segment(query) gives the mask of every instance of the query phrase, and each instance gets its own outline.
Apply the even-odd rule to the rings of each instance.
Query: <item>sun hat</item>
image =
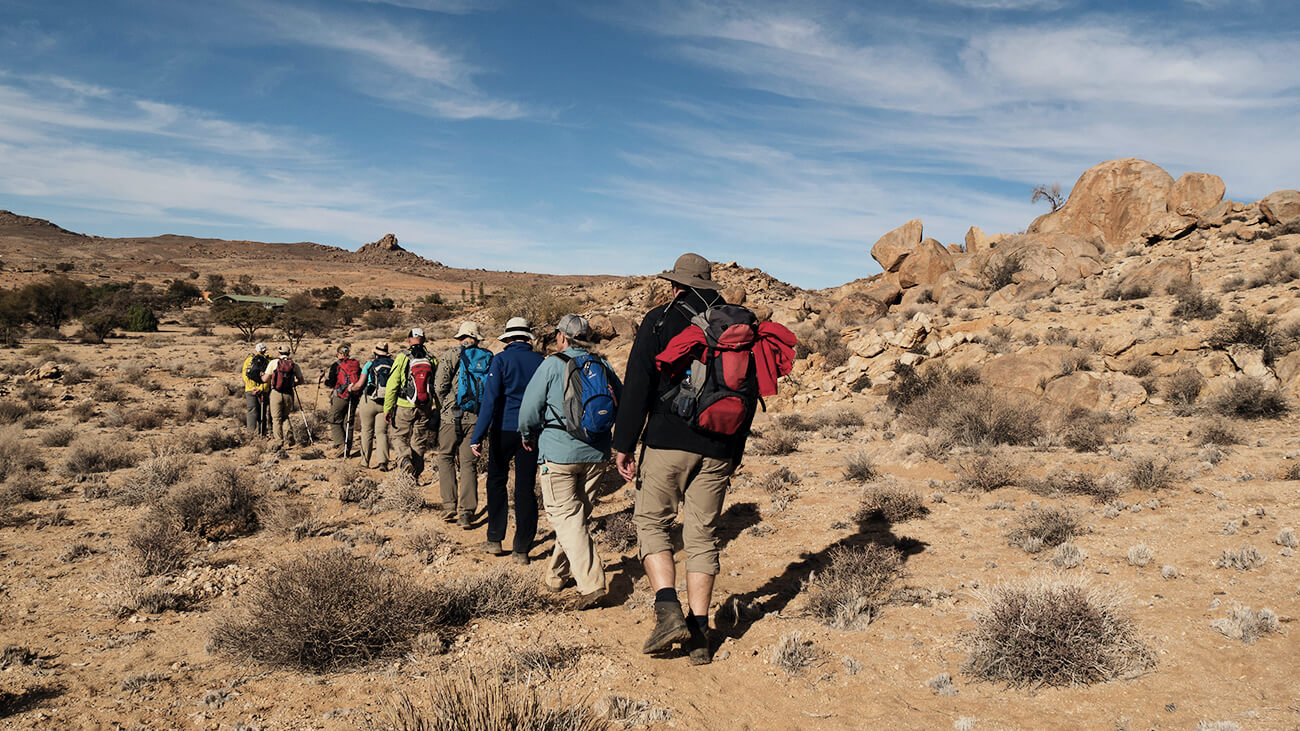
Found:
[[[528,320],[523,317],[514,317],[507,320],[505,332],[498,339],[503,342],[516,337],[523,337],[530,341],[534,339]]]
[[[426,336],[422,328],[412,328],[408,333],[408,338],[414,337],[423,338]]]
[[[477,323],[470,321],[464,321],[460,326],[455,336],[457,340],[468,337],[478,341],[482,339],[479,327]]]
[[[283,355],[287,355],[291,353],[289,346],[285,345],[281,345],[278,349],[278,352]]]
[[[571,340],[585,342],[591,340],[591,328],[589,323],[584,317],[574,314],[567,314],[560,319],[555,331],[561,333]]]
[[[683,286],[695,289],[716,290],[719,286],[711,280],[711,265],[704,257],[693,253],[687,253],[680,256],[675,262],[673,269],[660,273],[659,277]]]
[[[254,348],[255,352],[259,353],[263,353],[267,352],[267,347],[265,343],[259,341]]]
[[[389,346],[387,342],[381,342],[374,346],[373,350],[374,354],[381,355],[387,355],[389,352]]]

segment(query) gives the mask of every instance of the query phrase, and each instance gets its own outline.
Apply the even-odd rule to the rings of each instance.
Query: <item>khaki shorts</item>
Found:
[[[670,534],[673,521],[681,508],[683,527],[682,532],[686,571],[714,575],[720,572],[717,527],[733,468],[732,461],[705,457],[691,452],[645,448],[640,468],[641,486],[636,495],[634,517],[641,557],[673,549]]]

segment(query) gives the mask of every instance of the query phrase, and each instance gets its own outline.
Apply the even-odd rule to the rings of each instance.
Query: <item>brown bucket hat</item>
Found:
[[[716,290],[720,287],[711,280],[711,266],[707,259],[697,254],[691,253],[682,254],[676,261],[673,269],[660,273],[659,277],[683,286],[695,289]]]

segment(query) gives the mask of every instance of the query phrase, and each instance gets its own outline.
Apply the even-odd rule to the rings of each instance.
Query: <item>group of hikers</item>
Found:
[[[756,409],[792,365],[795,339],[788,329],[724,301],[712,279],[710,262],[697,254],[684,254],[661,277],[673,285],[673,300],[650,311],[638,328],[622,382],[606,359],[594,352],[591,324],[579,314],[564,315],[554,327],[554,347],[549,357],[535,350],[539,338],[526,318],[511,317],[498,339],[505,345],[496,355],[483,347],[479,324],[463,322],[455,334],[456,346],[436,357],[428,351],[422,328],[409,329],[406,349],[391,356],[387,342],[376,344],[366,364],[354,359],[347,344],[337,348],[337,359],[316,381],[330,390],[329,417],[332,442],[340,457],[350,457],[353,422],[360,421],[360,463],[369,469],[404,469],[419,480],[430,452],[436,459],[443,519],[469,530],[479,512],[477,463],[486,445],[486,553],[504,557],[510,498],[507,489],[513,468],[514,533],[509,554],[515,563],[528,565],[537,530],[538,492],[556,537],[543,580],[553,593],[575,585],[577,610],[599,606],[607,594],[606,576],[592,536],[592,497],[612,458],[619,476],[637,486],[633,516],[639,555],[654,595],[655,624],[642,650],[653,654],[683,644],[693,665],[712,662],[707,616],[719,563],[718,523],[731,477],[740,464]],[[285,346],[273,360],[260,342],[243,364],[248,429],[284,446],[293,440],[290,417],[303,374]],[[679,602],[671,528],[680,511],[688,607]]]

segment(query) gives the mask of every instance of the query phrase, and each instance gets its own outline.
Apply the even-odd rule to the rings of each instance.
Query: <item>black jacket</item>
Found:
[[[622,398],[616,420],[612,446],[619,452],[632,453],[643,436],[647,447],[686,451],[712,458],[740,461],[749,429],[743,429],[739,435],[729,437],[696,430],[684,419],[669,412],[659,398],[675,384],[662,380],[654,359],[674,337],[690,325],[691,313],[677,301],[682,300],[697,311],[725,302],[717,292],[705,290],[687,290],[672,302],[652,309],[640,324],[626,367]]]

